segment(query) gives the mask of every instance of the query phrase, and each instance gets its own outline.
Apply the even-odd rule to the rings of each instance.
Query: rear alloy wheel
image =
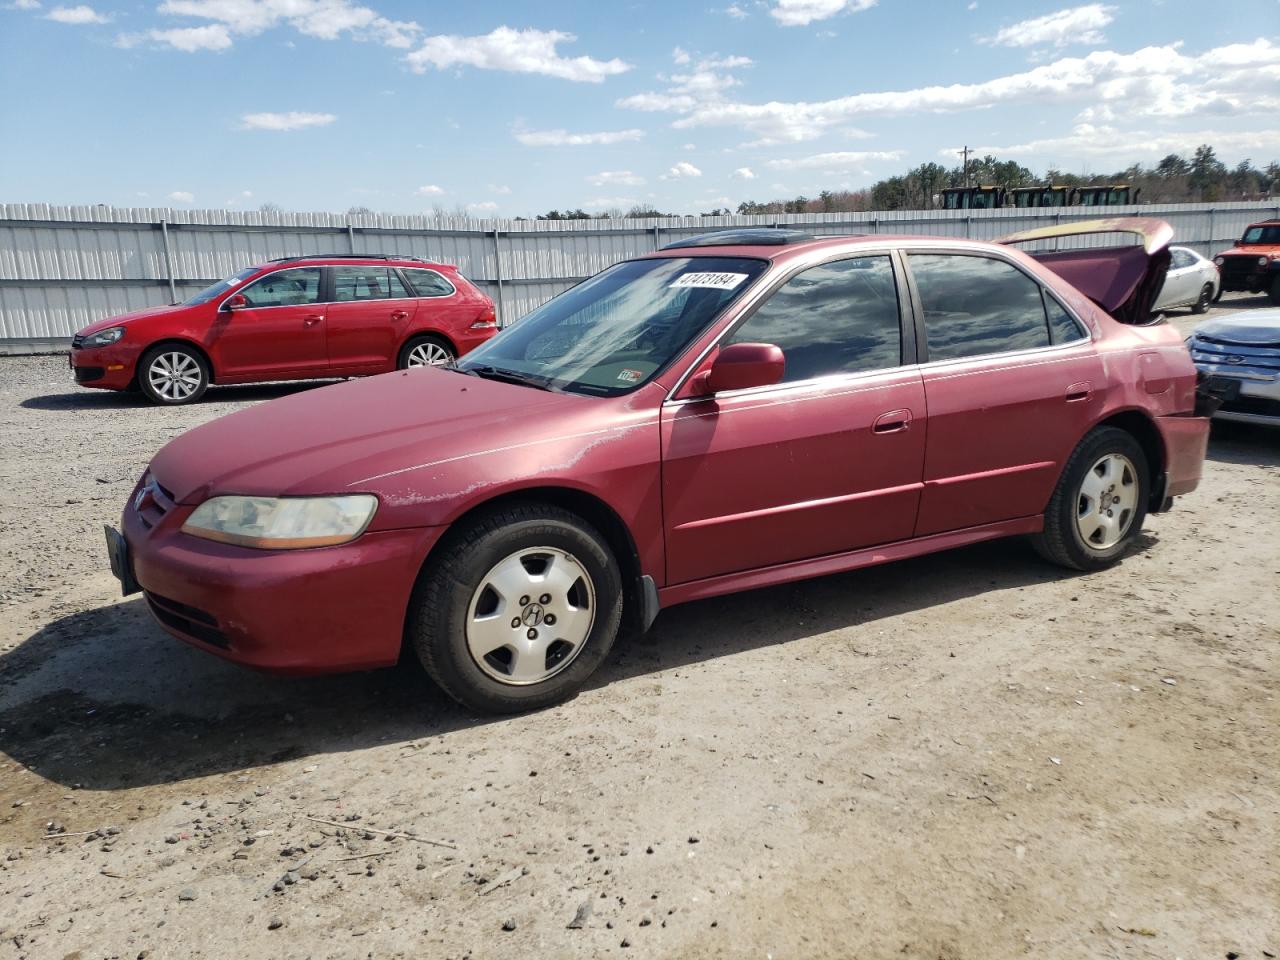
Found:
[[[1131,434],[1117,428],[1101,427],[1086,436],[1069,458],[1045,513],[1044,531],[1031,539],[1040,555],[1053,562],[1075,570],[1099,570],[1114,564],[1125,554],[1140,531],[1146,515],[1149,492],[1149,469],[1143,450]]]
[[[180,405],[194,402],[200,398],[208,387],[210,379],[208,365],[201,355],[191,348],[171,343],[154,348],[145,354],[138,369],[137,380],[141,391],[154,403],[165,405]]]
[[[452,530],[423,569],[409,609],[407,635],[425,669],[444,691],[466,706],[481,712],[510,713],[548,706],[573,696],[604,660],[620,629],[623,591],[617,565],[604,539],[577,515],[547,504],[530,503],[504,507]]]
[[[1206,283],[1201,289],[1199,297],[1192,307],[1193,314],[1202,314],[1207,312],[1211,303],[1214,300],[1212,284]]]
[[[405,369],[430,366],[445,366],[455,359],[454,351],[446,342],[439,338],[431,336],[423,336],[412,339],[402,348],[398,365],[398,369]]]

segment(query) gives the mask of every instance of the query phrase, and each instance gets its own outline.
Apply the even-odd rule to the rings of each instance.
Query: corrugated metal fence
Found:
[[[417,216],[239,212],[12,204],[0,205],[0,354],[66,349],[68,337],[83,326],[102,317],[180,300],[250,264],[292,255],[323,253],[392,253],[452,263],[496,300],[501,322],[508,323],[587,276],[611,264],[694,234],[735,226],[797,226],[817,235],[907,233],[994,239],[1014,231],[1057,222],[1128,214],[1162,217],[1175,226],[1175,241],[1209,255],[1230,244],[1253,220],[1280,213],[1280,208],[1266,202],[1098,208],[900,211],[640,220],[547,221],[440,219]]]

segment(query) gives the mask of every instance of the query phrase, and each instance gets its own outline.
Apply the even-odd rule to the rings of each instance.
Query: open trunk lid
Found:
[[[1163,219],[1142,217],[1123,217],[1057,224],[1011,234],[1000,239],[1000,243],[1011,245],[1087,235],[1132,234],[1142,239],[1140,244],[1099,247],[1083,247],[1057,251],[1028,251],[1029,255],[1060,276],[1119,321],[1128,324],[1150,323],[1152,307],[1163,285],[1171,258],[1168,248],[1174,229]]]

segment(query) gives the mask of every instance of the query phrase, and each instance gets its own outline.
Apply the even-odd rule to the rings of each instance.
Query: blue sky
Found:
[[[951,164],[964,144],[1041,169],[1104,172],[1212,142],[1226,162],[1280,160],[1280,0],[1233,0],[1226,16],[1205,2],[1100,3],[870,0],[705,0],[701,3],[421,3],[381,0],[0,0],[0,115],[7,145],[0,158],[0,201],[255,209],[267,201],[292,210],[428,212],[436,205],[481,216],[531,215],[553,207],[620,208],[643,202],[680,214],[834,188],[857,188],[926,160]]]

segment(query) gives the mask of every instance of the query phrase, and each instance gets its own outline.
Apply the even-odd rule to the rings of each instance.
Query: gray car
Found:
[[[1153,308],[1155,312],[1189,306],[1194,313],[1204,313],[1219,294],[1221,283],[1219,269],[1213,262],[1203,257],[1188,247],[1170,246],[1171,263],[1160,293]]]
[[[1224,399],[1222,407],[1214,415],[1216,419],[1280,426],[1280,308],[1241,312],[1229,317],[1204,321],[1197,325],[1187,343],[1196,366],[1203,374],[1217,378],[1215,393]]]

